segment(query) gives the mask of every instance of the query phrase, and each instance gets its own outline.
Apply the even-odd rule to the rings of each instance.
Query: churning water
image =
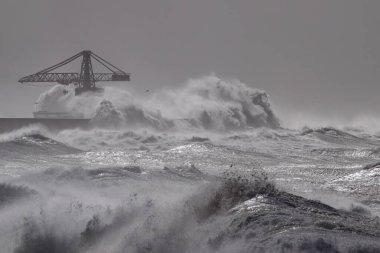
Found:
[[[32,126],[0,135],[0,252],[31,253],[49,253],[160,252],[164,253],[197,252],[380,252],[380,136],[359,130],[344,131],[329,127],[313,129],[294,130],[281,128],[265,92],[249,88],[240,82],[228,82],[213,76],[191,81],[182,89],[154,95],[149,101],[138,100],[129,94],[107,90],[104,95],[80,100],[69,92],[64,94],[59,85],[39,97],[40,109],[49,108],[70,110],[78,116],[91,117],[93,126],[90,130],[70,129],[59,132],[39,126]]]

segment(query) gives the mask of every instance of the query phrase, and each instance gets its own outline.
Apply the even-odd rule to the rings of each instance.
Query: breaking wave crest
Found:
[[[38,110],[56,112],[70,112],[73,117],[83,117],[92,119],[93,124],[104,127],[149,127],[162,130],[164,129],[199,128],[217,130],[244,129],[248,127],[266,127],[277,128],[280,124],[273,110],[267,93],[250,87],[238,81],[225,81],[213,75],[189,81],[185,86],[178,89],[161,91],[148,98],[144,97],[138,97],[125,91],[106,87],[103,94],[84,94],[80,96],[75,96],[73,87],[56,86],[41,95],[38,100]]]
[[[96,186],[90,182],[80,181],[84,186],[77,184],[68,177],[64,177],[65,183],[54,182],[55,191],[47,194],[43,193],[50,188],[46,180],[41,179],[39,192],[43,197],[34,199],[39,203],[22,202],[20,207],[31,209],[19,225],[19,239],[14,246],[13,253],[39,253],[56,252],[60,253],[99,252],[140,252],[167,253],[186,252],[190,253],[201,252],[264,252],[302,252],[379,252],[380,246],[377,240],[379,235],[379,223],[370,217],[362,216],[360,213],[338,210],[316,201],[309,200],[278,190],[262,173],[254,172],[250,175],[226,174],[210,184],[188,181],[189,185],[183,184],[173,181],[165,187],[153,189],[157,186],[155,181],[151,181],[148,185],[142,186],[142,181],[136,182],[130,181],[117,187],[109,185]],[[94,203],[85,198],[94,193],[102,193]],[[136,193],[123,196],[128,188]],[[16,219],[19,212],[13,212],[10,219]],[[120,201],[114,202],[116,194]]]
[[[39,124],[34,124],[26,127],[22,127],[18,129],[14,130],[10,132],[0,134],[0,143],[10,142],[23,137],[37,135],[48,136],[50,135],[49,130],[45,127]]]
[[[59,155],[63,154],[76,153],[80,152],[80,150],[64,143],[59,141],[55,140],[55,135],[49,132],[45,127],[38,125],[32,125],[32,126],[21,128],[8,133],[2,134],[0,136],[0,159],[8,159],[12,160],[17,159],[27,160],[36,155]]]

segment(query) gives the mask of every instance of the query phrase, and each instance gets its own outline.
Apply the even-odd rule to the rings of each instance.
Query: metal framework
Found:
[[[123,71],[89,50],[85,50],[55,65],[50,67],[31,75],[23,77],[19,81],[20,83],[31,82],[56,82],[63,85],[68,85],[72,83],[76,84],[76,94],[79,94],[85,91],[93,91],[98,89],[95,85],[96,82],[105,81],[130,81],[130,74]],[[81,57],[82,57],[81,69],[80,73],[69,73],[51,72]],[[100,73],[94,73],[91,59],[96,61],[106,68],[110,72]]]

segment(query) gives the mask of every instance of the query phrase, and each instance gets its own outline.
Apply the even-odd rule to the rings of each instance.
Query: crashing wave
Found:
[[[94,124],[102,126],[116,126],[114,127],[120,126],[123,120],[121,112],[116,109],[111,102],[107,100],[102,100],[104,101],[101,101],[100,105],[97,109],[91,121]]]
[[[276,128],[280,126],[279,121],[273,110],[267,93],[250,87],[238,81],[225,81],[213,75],[189,81],[185,86],[175,90],[163,90],[154,95],[149,99],[136,97],[125,91],[106,87],[104,94],[98,95],[84,94],[80,96],[75,96],[72,87],[56,86],[41,95],[38,100],[39,111],[69,111],[75,117],[92,118],[94,125],[105,127],[149,127],[161,130],[169,129],[196,128],[215,130],[223,130],[244,129],[248,127],[265,127]]]
[[[189,81],[186,86],[180,89],[176,90],[160,92],[153,97],[153,104],[156,104],[164,116],[170,118],[180,118],[184,119],[192,126],[208,129],[226,130],[231,129],[243,129],[249,127],[270,127],[274,128],[279,127],[279,120],[275,115],[270,103],[268,94],[266,92],[252,88],[238,81],[225,81],[213,75]]]
[[[248,175],[226,174],[224,178],[219,178],[211,184],[198,184],[179,199],[171,198],[169,202],[150,197],[151,191],[137,191],[118,204],[113,204],[108,200],[115,194],[125,195],[126,191],[114,192],[99,205],[94,206],[88,199],[88,194],[83,194],[84,202],[79,199],[72,200],[69,194],[75,194],[75,185],[70,187],[71,191],[65,194],[48,196],[38,201],[48,201],[49,196],[53,201],[37,205],[37,212],[33,212],[22,219],[23,223],[19,228],[18,239],[12,247],[16,253],[41,252],[60,252],[64,253],[85,252],[136,252],[171,253],[184,252],[188,253],[201,252],[345,252],[379,252],[380,223],[378,218],[365,216],[360,213],[339,210],[319,202],[310,200],[278,190],[263,174]],[[103,186],[98,189],[90,188],[91,192],[101,191],[104,195],[110,190]],[[155,190],[153,195],[168,194],[162,188]],[[124,187],[137,187],[130,180]],[[196,168],[190,168],[196,174],[200,174]],[[167,186],[172,187],[176,184],[175,180]],[[64,185],[57,183],[57,190]],[[149,181],[149,185],[156,186],[153,181]]]

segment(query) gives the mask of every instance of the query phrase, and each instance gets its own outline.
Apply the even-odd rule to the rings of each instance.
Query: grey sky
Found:
[[[48,88],[47,84],[36,87],[18,84],[18,78],[35,72],[58,62],[84,49],[91,49],[124,70],[132,73],[132,81],[127,85],[141,91],[147,88],[154,90],[181,85],[189,79],[212,73],[223,77],[236,78],[254,87],[267,90],[282,118],[299,113],[306,113],[327,118],[349,118],[365,114],[380,116],[380,49],[380,1],[376,0],[139,0],[132,1],[119,0],[2,0],[0,4],[0,116],[30,116],[32,111],[32,105],[39,93]]]

